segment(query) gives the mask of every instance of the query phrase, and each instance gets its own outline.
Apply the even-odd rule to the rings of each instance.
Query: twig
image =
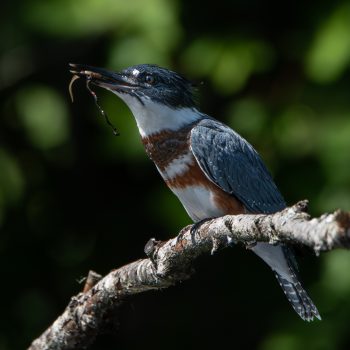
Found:
[[[275,214],[267,215],[248,215],[226,216],[211,220],[203,223],[196,232],[195,237],[191,237],[190,226],[183,229],[178,236],[165,242],[161,242],[151,239],[144,248],[149,259],[142,259],[131,263],[111,272],[85,293],[81,293],[71,299],[69,304],[61,316],[37,339],[30,345],[29,350],[53,349],[78,349],[85,348],[92,344],[96,336],[104,330],[109,319],[126,299],[133,295],[151,290],[166,288],[178,282],[189,278],[193,272],[191,267],[196,259],[204,253],[212,253],[231,244],[240,242],[248,247],[258,241],[263,241],[271,243],[284,242],[306,246],[313,250],[317,256],[322,251],[327,251],[337,248],[350,248],[350,213],[339,211],[316,218],[311,219],[307,212],[307,201],[302,201],[293,206]]]

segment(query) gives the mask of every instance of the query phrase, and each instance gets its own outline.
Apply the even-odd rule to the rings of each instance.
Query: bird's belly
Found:
[[[208,218],[221,216],[226,214],[224,210],[217,205],[215,198],[215,194],[209,189],[202,186],[197,186],[193,185],[182,188],[170,188],[173,192],[179,199],[186,210],[188,214],[194,222]]]
[[[172,161],[166,167],[158,168],[163,178],[171,190],[180,200],[192,220],[197,221],[209,218],[216,217],[228,214],[236,214],[245,213],[245,209],[242,203],[234,196],[225,192],[207,178],[203,171],[200,168],[192,153],[188,152],[183,154]]]

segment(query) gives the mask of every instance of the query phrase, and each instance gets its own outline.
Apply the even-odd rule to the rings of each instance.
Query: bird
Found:
[[[196,99],[196,87],[194,83],[175,71],[152,64],[141,64],[132,66],[117,72],[81,64],[70,64],[70,72],[79,77],[84,77],[93,84],[108,90],[125,102],[134,116],[146,153],[155,164],[163,180],[180,201],[195,225],[209,219],[231,214],[270,214],[286,209],[286,203],[262,159],[251,144],[230,127],[199,110]],[[292,248],[285,244],[272,245],[266,242],[258,242],[250,249],[269,266],[294,310],[304,321],[311,321],[315,318],[321,320],[319,312],[299,280],[297,263]]]

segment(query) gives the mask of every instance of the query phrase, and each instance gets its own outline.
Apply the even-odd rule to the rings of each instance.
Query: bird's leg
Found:
[[[213,219],[214,218],[206,218],[196,222],[192,225],[188,225],[191,226],[190,231],[191,239],[194,244],[195,241],[195,235],[197,234],[198,230],[202,224]],[[188,230],[188,226],[185,227],[185,228],[181,230],[176,239],[176,242],[178,242],[183,239],[185,234]]]
[[[188,230],[188,228],[192,225],[187,225],[189,226],[184,227],[180,232],[176,238],[176,243],[177,243],[183,239],[185,234]]]
[[[203,224],[208,221],[212,220],[212,218],[207,218],[203,219],[194,223],[191,228],[190,231],[192,241],[196,240],[195,239],[195,235],[197,234],[198,230],[202,224]]]

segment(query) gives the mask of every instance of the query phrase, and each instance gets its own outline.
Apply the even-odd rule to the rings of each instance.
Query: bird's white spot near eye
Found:
[[[134,76],[138,76],[140,72],[138,71],[140,70],[134,69],[133,69],[132,73]]]

